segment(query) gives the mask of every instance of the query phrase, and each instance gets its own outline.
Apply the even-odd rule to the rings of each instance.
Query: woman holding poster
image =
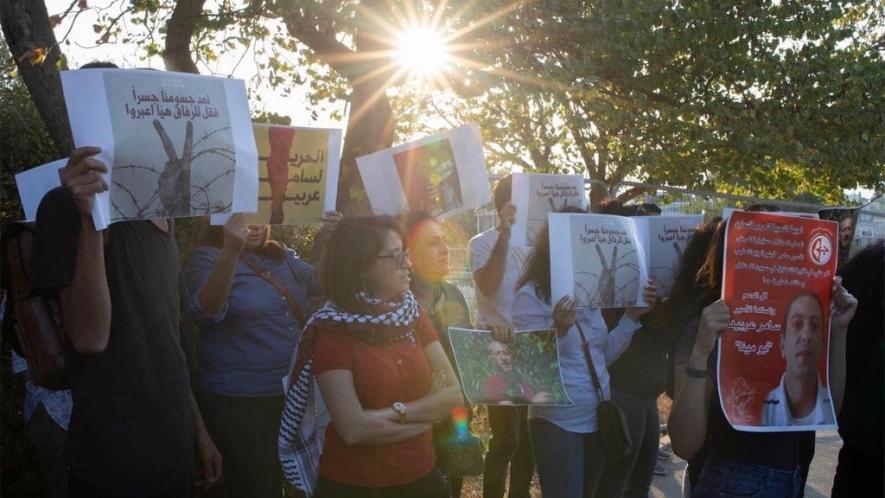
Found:
[[[716,300],[721,293],[725,249],[726,225],[724,221],[718,228],[698,276],[699,283],[706,286],[706,297],[703,309],[689,319],[684,340],[676,354],[676,398],[669,418],[669,427],[674,453],[685,459],[692,459],[702,448],[706,453],[701,471],[691,492],[692,498],[699,498],[738,494],[763,498],[799,497],[804,478],[801,466],[803,432],[745,432],[734,429],[727,420],[721,408],[719,386],[716,377],[717,340],[733,319],[732,312],[722,299]],[[833,392],[834,408],[838,411],[844,386],[844,368],[846,328],[854,314],[858,302],[842,287],[838,278],[833,281],[829,306],[831,310],[830,386]],[[813,320],[814,310],[804,310],[806,314]],[[804,333],[806,344],[813,334]],[[806,349],[804,345],[800,357],[804,357]]]
[[[250,225],[251,214],[234,214],[224,227],[210,227],[202,244],[189,256],[183,272],[192,314],[201,330],[198,345],[199,365],[193,380],[195,394],[207,426],[224,458],[224,480],[208,495],[212,497],[277,497],[283,481],[277,454],[277,430],[283,406],[283,393],[280,379],[286,374],[291,354],[300,336],[309,299],[318,293],[313,266],[270,238],[270,227],[266,225]]]
[[[606,459],[596,421],[596,412],[600,397],[594,385],[590,361],[598,379],[603,396],[610,399],[608,366],[622,354],[641,325],[638,320],[650,307],[627,309],[618,324],[609,332],[599,308],[578,308],[575,298],[565,297],[554,305],[550,301],[551,292],[549,231],[545,228],[540,234],[535,247],[526,265],[525,272],[517,283],[518,290],[512,308],[514,326],[521,330],[556,329],[562,379],[569,397],[575,404],[571,406],[531,406],[528,413],[529,430],[543,496],[592,498],[597,495],[597,489]],[[645,302],[653,303],[657,300],[654,284],[650,282],[642,294]]]

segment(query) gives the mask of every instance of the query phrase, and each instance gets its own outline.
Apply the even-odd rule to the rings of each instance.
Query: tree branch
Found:
[[[173,12],[166,25],[167,33],[165,41],[165,49],[163,53],[163,57],[167,70],[192,73],[200,73],[192,57],[190,46],[191,40],[197,28],[197,24],[201,17],[205,0],[177,0]]]

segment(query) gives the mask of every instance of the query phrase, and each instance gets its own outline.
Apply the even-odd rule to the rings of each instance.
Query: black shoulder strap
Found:
[[[579,332],[581,339],[581,347],[590,372],[593,384],[600,401],[606,399],[593,362],[589,344],[587,340],[584,332],[579,322],[576,319],[575,324]]]

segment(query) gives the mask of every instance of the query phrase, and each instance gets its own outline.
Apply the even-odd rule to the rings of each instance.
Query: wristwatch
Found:
[[[407,407],[405,403],[397,401],[392,404],[392,409],[398,413],[399,417],[399,423],[404,423],[406,418],[407,411]]]

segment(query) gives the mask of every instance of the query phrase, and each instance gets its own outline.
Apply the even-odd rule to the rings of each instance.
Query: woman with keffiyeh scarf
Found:
[[[287,397],[280,429],[280,456],[286,478],[311,497],[447,497],[448,491],[435,463],[430,433],[433,423],[445,418],[453,407],[463,404],[460,386],[428,316],[419,307],[409,288],[410,263],[399,225],[387,216],[344,218],[331,234],[319,273],[322,288],[329,301],[309,319],[296,353],[287,383]]]

